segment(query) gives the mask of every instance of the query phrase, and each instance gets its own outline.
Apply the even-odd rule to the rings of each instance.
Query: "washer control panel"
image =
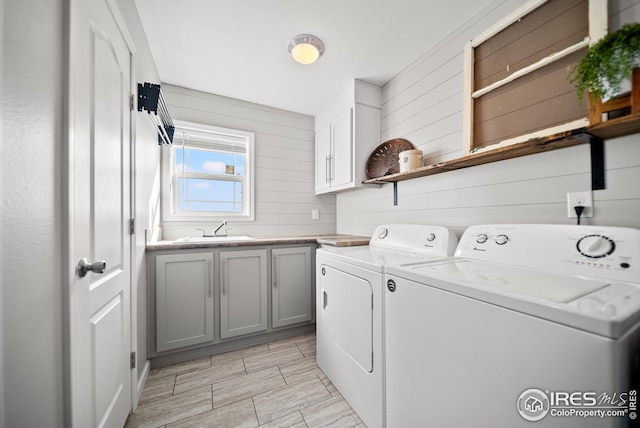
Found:
[[[555,271],[572,274],[581,274],[611,279],[640,283],[640,229],[595,226],[557,225],[517,225],[479,225],[469,227],[460,239],[455,256],[473,259]]]

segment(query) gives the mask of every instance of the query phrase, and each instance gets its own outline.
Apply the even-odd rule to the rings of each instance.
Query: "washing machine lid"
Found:
[[[548,271],[459,258],[450,258],[429,263],[420,263],[394,267],[388,270],[389,275],[398,275],[428,285],[517,311],[613,338],[618,338],[634,325],[640,321],[640,284],[613,281],[576,275],[571,275]]]
[[[567,303],[609,285],[606,281],[574,276],[539,270],[465,260],[448,260],[446,262],[416,267],[414,271],[430,276],[437,276],[469,284],[475,284],[493,292],[527,298],[538,299],[555,303]]]

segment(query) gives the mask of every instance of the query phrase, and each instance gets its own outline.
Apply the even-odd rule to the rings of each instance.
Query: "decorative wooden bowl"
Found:
[[[399,153],[406,150],[416,149],[411,142],[405,139],[398,138],[389,140],[381,144],[372,152],[367,161],[366,166],[366,174],[369,179],[383,176],[400,172],[399,165]]]

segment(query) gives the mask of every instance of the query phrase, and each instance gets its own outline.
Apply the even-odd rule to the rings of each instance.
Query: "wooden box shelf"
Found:
[[[596,100],[590,99],[590,126],[596,126],[600,124],[610,122],[602,120],[603,115],[608,115],[612,112],[620,112],[627,115],[610,120],[613,121],[628,118],[626,117],[640,114],[640,68],[634,68],[632,72],[631,85],[631,91],[629,94],[617,97],[604,103],[600,99]]]

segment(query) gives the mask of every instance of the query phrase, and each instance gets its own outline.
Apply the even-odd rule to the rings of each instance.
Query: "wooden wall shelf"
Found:
[[[493,162],[529,155],[591,142],[595,139],[608,139],[636,133],[640,133],[640,114],[635,114],[614,119],[592,126],[545,137],[534,139],[493,150],[473,154],[460,158],[429,165],[413,170],[365,180],[363,184],[380,184],[397,182]]]
[[[590,142],[593,137],[584,128],[547,137],[534,139],[493,150],[473,154],[457,159],[437,163],[412,170],[370,179],[363,182],[365,184],[371,184],[392,183],[474,166],[529,155],[572,146]]]
[[[460,158],[421,167],[413,170],[365,180],[363,184],[370,185],[390,183],[394,183],[394,205],[397,205],[397,183],[402,181],[504,160],[587,143],[591,144],[592,182],[593,190],[604,189],[604,155],[603,140],[636,133],[640,133],[640,114],[632,114],[614,119],[591,126],[548,136],[534,139],[493,150],[485,151]]]

